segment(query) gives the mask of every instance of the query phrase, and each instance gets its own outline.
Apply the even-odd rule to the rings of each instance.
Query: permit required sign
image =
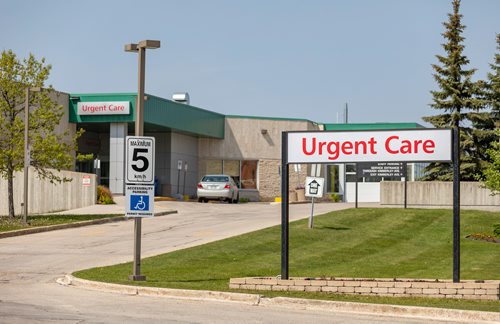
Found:
[[[126,195],[125,199],[126,209],[126,217],[154,217],[154,185],[126,185]]]

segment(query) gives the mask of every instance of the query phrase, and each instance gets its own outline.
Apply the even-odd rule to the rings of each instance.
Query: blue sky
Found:
[[[421,117],[436,114],[429,106],[431,99],[429,91],[437,89],[431,65],[437,62],[435,54],[443,54],[443,23],[451,9],[451,0],[354,0],[304,1],[282,0],[226,1],[222,0],[100,1],[46,0],[42,1],[0,0],[0,50],[12,49],[19,57],[26,57],[31,51],[37,58],[44,57],[53,67],[49,82],[58,90],[66,92],[137,92],[137,54],[123,52],[124,45],[146,39],[161,40],[161,49],[147,51],[146,93],[170,99],[174,92],[188,91],[193,105],[225,114],[304,118],[319,122],[337,122],[347,101],[349,108],[349,121],[353,123],[370,122],[422,122]],[[470,67],[478,68],[475,78],[485,78],[496,52],[495,35],[500,32],[500,0],[462,0],[461,12],[466,29],[465,53],[471,61]]]

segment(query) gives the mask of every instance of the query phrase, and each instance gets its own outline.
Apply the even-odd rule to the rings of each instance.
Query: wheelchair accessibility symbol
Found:
[[[143,211],[148,211],[149,209],[149,196],[147,195],[131,195],[130,198],[130,210]]]

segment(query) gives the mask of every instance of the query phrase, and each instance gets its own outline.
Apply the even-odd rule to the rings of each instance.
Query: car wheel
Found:
[[[230,204],[233,202],[232,198],[226,198],[225,201]]]
[[[203,202],[203,198],[198,198],[198,202],[201,203]]]
[[[237,195],[235,200],[233,200],[233,203],[236,204],[239,202],[239,194]]]

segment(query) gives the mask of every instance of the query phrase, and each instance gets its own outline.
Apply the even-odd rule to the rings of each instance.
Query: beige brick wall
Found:
[[[339,278],[291,278],[288,280],[284,280],[273,278],[235,278],[230,280],[230,289],[237,289],[265,290],[280,291],[303,291],[380,296],[386,296],[401,297],[406,296],[436,298],[473,299],[496,300],[500,300],[500,280],[482,281],[463,281],[456,283],[446,280],[391,279],[381,278],[373,279]]]
[[[259,160],[258,173],[258,181],[259,197],[261,201],[272,201],[277,197],[281,197],[281,177],[279,173],[281,164],[281,160],[275,159],[265,159]],[[308,165],[302,164],[300,172],[295,172],[293,164],[289,166],[289,186],[290,190],[294,190],[299,185],[304,185],[306,177],[308,173]]]
[[[263,201],[272,201],[277,197],[281,197],[281,180],[278,172],[281,164],[281,137],[282,131],[294,131],[319,130],[319,125],[306,120],[295,120],[246,117],[226,117],[225,124],[225,139],[200,138],[198,144],[198,154],[199,160],[259,160],[258,183],[259,199]],[[302,165],[300,174],[298,178],[292,165],[290,169],[290,188],[294,190],[298,183],[304,185],[307,172],[307,165]]]
[[[449,206],[453,205],[453,182],[428,181],[424,182],[415,181],[407,183],[407,196],[409,205],[430,205]],[[500,205],[500,195],[492,196],[490,189],[482,188],[480,183],[476,182],[468,182],[462,181],[460,185],[460,204],[463,206],[496,206]],[[404,182],[398,181],[384,181],[380,183],[380,203],[390,205],[399,205],[403,204],[404,198]]]

